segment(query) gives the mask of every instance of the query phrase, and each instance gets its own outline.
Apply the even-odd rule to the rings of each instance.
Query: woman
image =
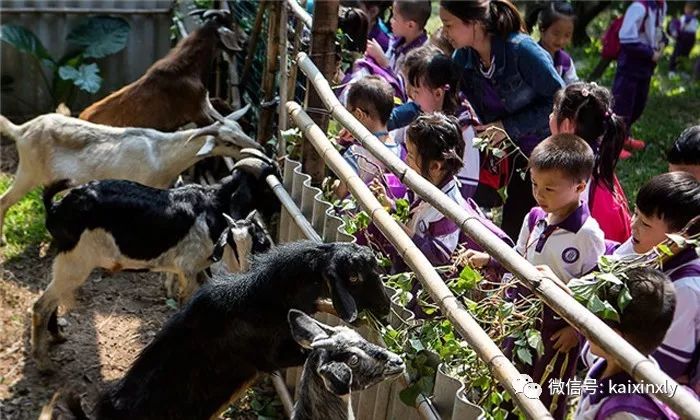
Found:
[[[461,89],[485,125],[480,127],[481,132],[491,126],[504,129],[526,155],[542,140],[550,135],[548,117],[552,109],[554,93],[565,85],[553,65],[551,56],[529,36],[525,34],[525,24],[517,9],[509,0],[440,1],[440,3],[440,15],[443,25],[443,33],[455,48],[454,59],[463,69]],[[535,205],[528,176],[523,178],[514,172],[507,185],[507,198],[504,205],[502,229],[510,236],[517,238],[525,215]],[[517,155],[512,163],[513,169],[525,169],[527,160]]]

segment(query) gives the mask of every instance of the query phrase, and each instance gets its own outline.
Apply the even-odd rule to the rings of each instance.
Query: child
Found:
[[[530,155],[529,166],[531,174],[533,195],[539,207],[533,208],[524,220],[515,249],[533,265],[548,265],[559,279],[566,283],[572,278],[580,277],[594,268],[605,249],[603,234],[595,220],[589,214],[587,204],[580,200],[580,195],[585,189],[594,167],[594,154],[587,142],[572,134],[556,134],[546,139],[536,146]],[[545,306],[540,327],[545,349],[543,356],[537,359],[532,366],[522,372],[530,374],[536,383],[544,383],[558,375],[563,382],[573,377],[578,353],[578,335],[576,330],[556,315],[550,308]],[[545,386],[540,400],[553,412],[554,418],[559,419],[564,417],[566,405],[562,400],[551,407],[554,398]],[[470,265],[478,268],[498,264],[486,253],[467,251],[466,255]],[[545,367],[557,356],[551,376],[545,377]]]
[[[691,220],[700,214],[700,182],[687,172],[671,172],[655,176],[641,188],[637,196],[635,214],[632,227],[632,238],[615,251],[618,256],[630,253],[642,254],[647,252],[666,239],[667,234],[680,232]],[[677,293],[677,306],[672,323],[661,345],[654,355],[660,366],[669,376],[682,384],[689,384],[694,366],[690,360],[700,344],[700,258],[692,246],[669,259],[662,268],[674,283]]]
[[[619,32],[620,50],[618,58],[618,64],[612,89],[614,97],[614,112],[624,118],[629,134],[631,134],[631,126],[641,115],[646,104],[650,86],[651,77],[664,48],[662,25],[666,12],[667,4],[662,0],[646,0],[632,2],[627,9]],[[644,148],[644,142],[630,138],[625,143],[629,148],[636,149]]]
[[[347,100],[347,109],[390,150],[398,156],[402,157],[401,148],[388,133],[386,126],[393,107],[393,91],[386,81],[376,76],[367,76],[352,85],[349,90]],[[343,154],[346,160],[358,173],[367,184],[374,178],[382,175],[385,171],[383,164],[360,145],[352,142]],[[341,198],[347,194],[347,189],[342,183],[336,190],[336,195]]]
[[[572,57],[563,50],[571,41],[574,28],[575,16],[575,12],[570,2],[563,1],[554,1],[543,7],[538,16],[538,26],[541,36],[539,44],[552,56],[555,68],[566,84],[568,85],[579,80]]]
[[[620,322],[605,321],[620,335],[644,355],[649,355],[660,345],[672,321],[677,300],[673,285],[663,273],[649,268],[637,268],[626,271],[626,283],[631,299],[628,305],[620,312]],[[590,350],[597,358],[588,372],[586,381],[594,381],[599,385],[595,391],[584,390],[574,417],[575,420],[586,420],[620,418],[650,419],[669,418],[678,418],[670,409],[652,396],[640,393],[611,393],[610,387],[637,383],[615,360],[597,345],[590,343]],[[617,302],[616,296],[611,296],[607,301]]]
[[[424,28],[431,13],[431,5],[429,0],[402,0],[393,2],[393,15],[391,19],[391,25],[393,34],[388,51],[384,52],[378,42],[374,41],[368,42],[366,55],[370,57],[380,66],[391,71],[395,75],[399,74],[405,55],[413,49],[421,46],[427,42],[427,36]]]
[[[696,32],[698,28],[698,20],[696,16],[695,6],[695,2],[686,2],[684,6],[684,14],[679,18],[674,18],[669,25],[669,33],[675,40],[674,50],[669,62],[669,74],[671,75],[675,73],[678,57],[688,57],[695,43],[696,36]]]
[[[591,179],[581,198],[587,202],[592,216],[598,223],[608,240],[623,242],[629,238],[631,233],[630,227],[631,219],[625,194],[615,174],[615,170],[626,135],[625,125],[623,120],[611,112],[612,98],[608,90],[594,83],[575,83],[561,90],[555,95],[553,111],[550,117],[550,127],[552,134],[563,133],[573,133],[585,140],[594,151],[596,158]]]
[[[384,52],[388,49],[390,42],[390,33],[382,17],[383,17],[385,12],[391,4],[391,1],[383,0],[378,1],[359,1],[360,5],[368,16],[370,29],[368,35],[368,39],[376,41],[381,47]]]
[[[432,45],[426,45],[412,51],[407,55],[403,71],[409,97],[422,113],[440,112],[450,115],[457,115],[461,108],[458,96],[458,86],[460,74],[450,57],[445,55]],[[463,159],[464,165],[457,176],[460,186],[460,191],[465,199],[472,197],[478,183],[480,163],[479,151],[472,145],[475,134],[476,121],[467,119],[462,126],[463,137],[465,144]],[[405,136],[406,129],[400,128],[392,132],[396,141],[402,144]]]
[[[684,171],[693,175],[695,179],[700,180],[700,125],[696,125],[683,131],[668,151],[667,157],[670,172],[677,171]]]

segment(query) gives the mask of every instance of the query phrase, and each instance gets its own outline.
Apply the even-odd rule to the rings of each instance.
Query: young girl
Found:
[[[459,115],[464,143],[464,150],[462,158],[464,164],[457,175],[460,184],[459,189],[465,199],[472,197],[478,183],[480,163],[479,151],[472,145],[475,134],[474,128],[478,123],[475,118],[466,118],[473,116],[473,112],[462,109],[458,96],[457,87],[460,75],[451,58],[442,53],[436,46],[428,45],[410,52],[407,56],[403,70],[409,98],[417,105],[421,113],[441,112],[447,115]],[[403,144],[407,133],[406,128],[400,128],[392,132],[396,141]]]
[[[553,58],[554,65],[557,71],[567,85],[579,81],[572,58],[564,49],[571,41],[574,28],[575,16],[575,12],[570,2],[562,1],[554,1],[545,6],[539,11],[537,22],[541,37],[539,43]]]
[[[596,158],[592,178],[582,196],[582,200],[587,202],[592,215],[603,231],[606,239],[623,243],[631,234],[630,225],[631,219],[625,194],[615,174],[615,168],[626,137],[626,130],[624,120],[612,112],[612,98],[609,90],[594,83],[575,83],[557,92],[554,99],[554,107],[550,119],[550,127],[552,134],[565,133],[573,133],[584,139],[594,151]]]

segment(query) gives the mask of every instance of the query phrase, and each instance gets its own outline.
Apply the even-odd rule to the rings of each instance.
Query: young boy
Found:
[[[660,345],[673,319],[676,302],[673,285],[663,273],[649,268],[628,269],[626,284],[631,296],[631,302],[621,311],[619,324],[606,320],[616,332],[643,354],[648,356]],[[622,388],[629,389],[637,382],[618,365],[616,361],[595,344],[590,343],[590,351],[596,356],[586,378],[587,382],[593,380],[598,385],[595,391],[584,390],[574,417],[575,420],[586,420],[620,418],[628,419],[632,418],[639,419],[677,418],[670,409],[650,395],[639,393],[620,393],[611,391]],[[618,302],[615,296],[608,298],[608,302]]]
[[[680,232],[691,220],[700,214],[700,182],[687,172],[671,172],[656,176],[646,183],[637,194],[636,209],[632,225],[632,237],[616,251],[616,255],[623,255],[630,250],[637,254],[644,254],[666,239],[667,234]],[[694,364],[693,357],[700,343],[700,258],[694,248],[690,247],[666,261],[661,269],[673,280],[677,295],[676,311],[671,325],[661,345],[653,355],[663,370],[672,378],[682,384],[692,383],[694,370],[698,373]],[[697,228],[689,233],[697,233]]]
[[[667,4],[663,0],[634,1],[627,7],[622,25],[619,31],[620,51],[618,58],[618,65],[612,89],[614,97],[614,112],[625,119],[630,135],[632,125],[641,115],[646,104],[650,86],[651,77],[665,45],[663,34],[662,25],[666,12]],[[644,142],[630,138],[625,143],[626,148],[637,149],[645,148]]]
[[[667,159],[669,163],[669,172],[680,171],[688,172],[695,177],[695,179],[700,180],[700,125],[696,125],[685,130],[681,133],[669,150],[667,154]]]
[[[594,268],[605,249],[604,235],[595,220],[591,217],[587,205],[579,197],[591,175],[594,163],[594,153],[585,141],[573,134],[557,134],[544,140],[532,151],[529,162],[534,197],[539,207],[535,207],[525,217],[515,249],[532,264],[549,266],[559,279],[566,283],[573,278],[582,276]],[[544,370],[559,351],[568,355],[558,355],[549,380],[558,376],[563,381],[573,377],[578,353],[578,333],[549,308],[544,307],[540,329],[545,348],[544,355],[536,360],[529,373],[536,383],[547,383]],[[540,400],[553,411],[554,418],[563,418],[566,407],[565,401],[556,401],[545,386]],[[470,264],[476,268],[495,264],[488,254],[471,251],[466,252]],[[522,294],[528,294],[525,290],[517,290]]]
[[[683,15],[678,18],[674,18],[669,25],[669,33],[675,40],[675,44],[673,52],[669,62],[669,74],[671,75],[675,73],[678,57],[688,57],[695,43],[697,28],[698,30],[698,19],[696,15],[695,2],[685,2]]]
[[[387,125],[394,104],[392,88],[385,80],[377,76],[367,76],[353,84],[349,90],[347,100],[347,108],[359,121],[394,153],[401,158],[403,154],[400,145],[395,142],[388,132]],[[383,164],[373,156],[362,146],[346,138],[345,141],[351,143],[343,154],[346,160],[358,173],[367,184],[374,178],[382,175],[385,171]],[[341,199],[348,192],[342,184],[335,192]]]
[[[393,35],[388,50],[384,52],[377,41],[369,41],[366,54],[375,60],[377,64],[392,71],[394,75],[399,75],[402,63],[405,56],[409,51],[425,44],[428,38],[424,28],[431,14],[431,4],[429,0],[399,0],[393,2],[393,15],[391,19],[391,24]]]

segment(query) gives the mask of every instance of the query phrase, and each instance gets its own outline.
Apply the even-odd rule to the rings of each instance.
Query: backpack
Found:
[[[617,59],[621,50],[621,45],[619,37],[619,33],[623,23],[624,15],[622,15],[613,20],[605,32],[602,38],[602,49],[601,54],[604,59],[608,59],[610,60]],[[648,13],[648,5],[643,1],[641,2],[645,9],[645,14],[641,24],[641,31],[645,30],[644,29]]]

